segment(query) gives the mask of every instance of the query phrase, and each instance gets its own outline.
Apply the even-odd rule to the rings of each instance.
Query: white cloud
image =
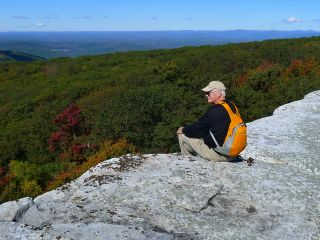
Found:
[[[290,17],[284,20],[283,21],[283,22],[288,23],[297,23],[302,22],[302,20],[294,17]]]
[[[45,27],[47,25],[43,23],[36,23],[36,26],[40,28]]]

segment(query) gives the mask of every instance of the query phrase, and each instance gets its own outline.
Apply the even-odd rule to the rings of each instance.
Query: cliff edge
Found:
[[[0,207],[0,231],[1,239],[146,239],[275,239],[320,239],[320,90],[305,96],[303,100],[290,103],[277,108],[272,116],[257,120],[248,124],[248,146],[242,155],[245,159],[252,156],[254,163],[240,160],[232,163],[214,163],[198,157],[173,154],[127,155],[122,157],[106,160],[88,171],[76,180],[54,190],[41,195],[34,199],[26,198],[4,203]]]

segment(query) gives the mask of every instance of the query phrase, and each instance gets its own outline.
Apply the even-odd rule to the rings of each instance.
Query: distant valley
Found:
[[[24,52],[10,51],[1,51],[0,49],[0,62],[29,62],[37,60],[44,60],[44,58],[29,54],[23,53]]]
[[[123,52],[135,50],[167,49],[188,46],[213,45],[219,45],[229,43],[235,43],[256,41],[260,41],[270,39],[297,38],[315,36],[320,36],[320,32],[314,31],[283,31],[241,30],[215,31],[189,31],[143,31],[127,32],[123,31],[93,32],[0,32],[0,50],[17,51],[39,56],[45,58],[68,57],[74,57],[88,55],[96,55],[114,52]]]

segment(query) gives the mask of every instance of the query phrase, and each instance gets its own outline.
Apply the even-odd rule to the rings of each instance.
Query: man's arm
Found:
[[[196,138],[201,138],[207,134],[212,124],[212,114],[214,114],[214,112],[212,108],[211,108],[200,118],[194,123],[183,128],[182,131],[187,137]]]

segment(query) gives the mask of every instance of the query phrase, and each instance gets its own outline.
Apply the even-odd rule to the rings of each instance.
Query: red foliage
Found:
[[[69,134],[61,129],[57,130],[59,131],[53,133],[48,140],[49,150],[51,152],[53,152],[59,147],[63,149],[64,149],[67,147],[68,143],[70,140],[70,134]]]
[[[232,86],[239,87],[247,83],[247,82],[250,78],[250,76],[254,73],[262,73],[268,70],[274,66],[275,65],[269,62],[263,62],[262,64],[257,67],[257,68],[239,75],[234,81]]]
[[[11,180],[14,176],[15,175],[6,175],[8,176],[1,177],[0,180],[0,187],[3,186],[7,185]]]
[[[292,72],[296,70],[300,70],[303,66],[303,64],[302,60],[298,59],[294,59],[291,63],[291,64],[288,68],[289,71]]]
[[[69,153],[66,151],[62,152],[59,156],[61,161],[67,161],[65,160],[69,159]]]
[[[4,168],[0,167],[0,175],[4,174],[5,172]]]
[[[257,71],[259,72],[263,72],[267,70],[273,66],[273,64],[269,62],[265,62],[263,63],[256,68]]]
[[[81,111],[79,107],[74,103],[72,103],[58,115],[52,120],[64,130],[68,130],[79,125],[83,119],[82,119],[81,115]]]
[[[242,74],[237,77],[233,83],[234,86],[239,87],[243,85],[247,82],[249,78],[249,74],[245,73],[246,74]]]
[[[75,156],[76,156],[82,153],[83,153],[83,152],[87,147],[87,145],[83,144],[73,144],[71,147],[71,149],[74,157]]]
[[[72,141],[72,136],[76,136],[80,132],[81,126],[80,128],[80,123],[84,121],[83,117],[81,115],[81,111],[79,107],[74,103],[71,103],[68,107],[64,109],[61,113],[56,116],[53,121],[55,124],[59,126],[59,130],[58,131],[53,133],[48,140],[49,150],[50,152],[54,152],[58,149],[66,150],[70,145]]]
[[[74,103],[72,103],[55,117],[53,121],[60,129],[56,132],[52,133],[52,134],[48,140],[48,148],[51,153],[58,150],[63,152],[60,155],[60,160],[65,161],[65,160],[82,161],[84,158],[85,149],[91,148],[90,144],[87,145],[79,143],[79,141],[83,141],[89,133],[88,128],[85,127],[85,120],[83,116],[79,107]]]
[[[287,76],[291,74],[295,76],[303,76],[308,75],[308,74],[316,69],[317,69],[317,62],[313,59],[299,60],[301,59],[294,59],[291,63],[291,65],[287,68],[285,72],[285,76]]]

